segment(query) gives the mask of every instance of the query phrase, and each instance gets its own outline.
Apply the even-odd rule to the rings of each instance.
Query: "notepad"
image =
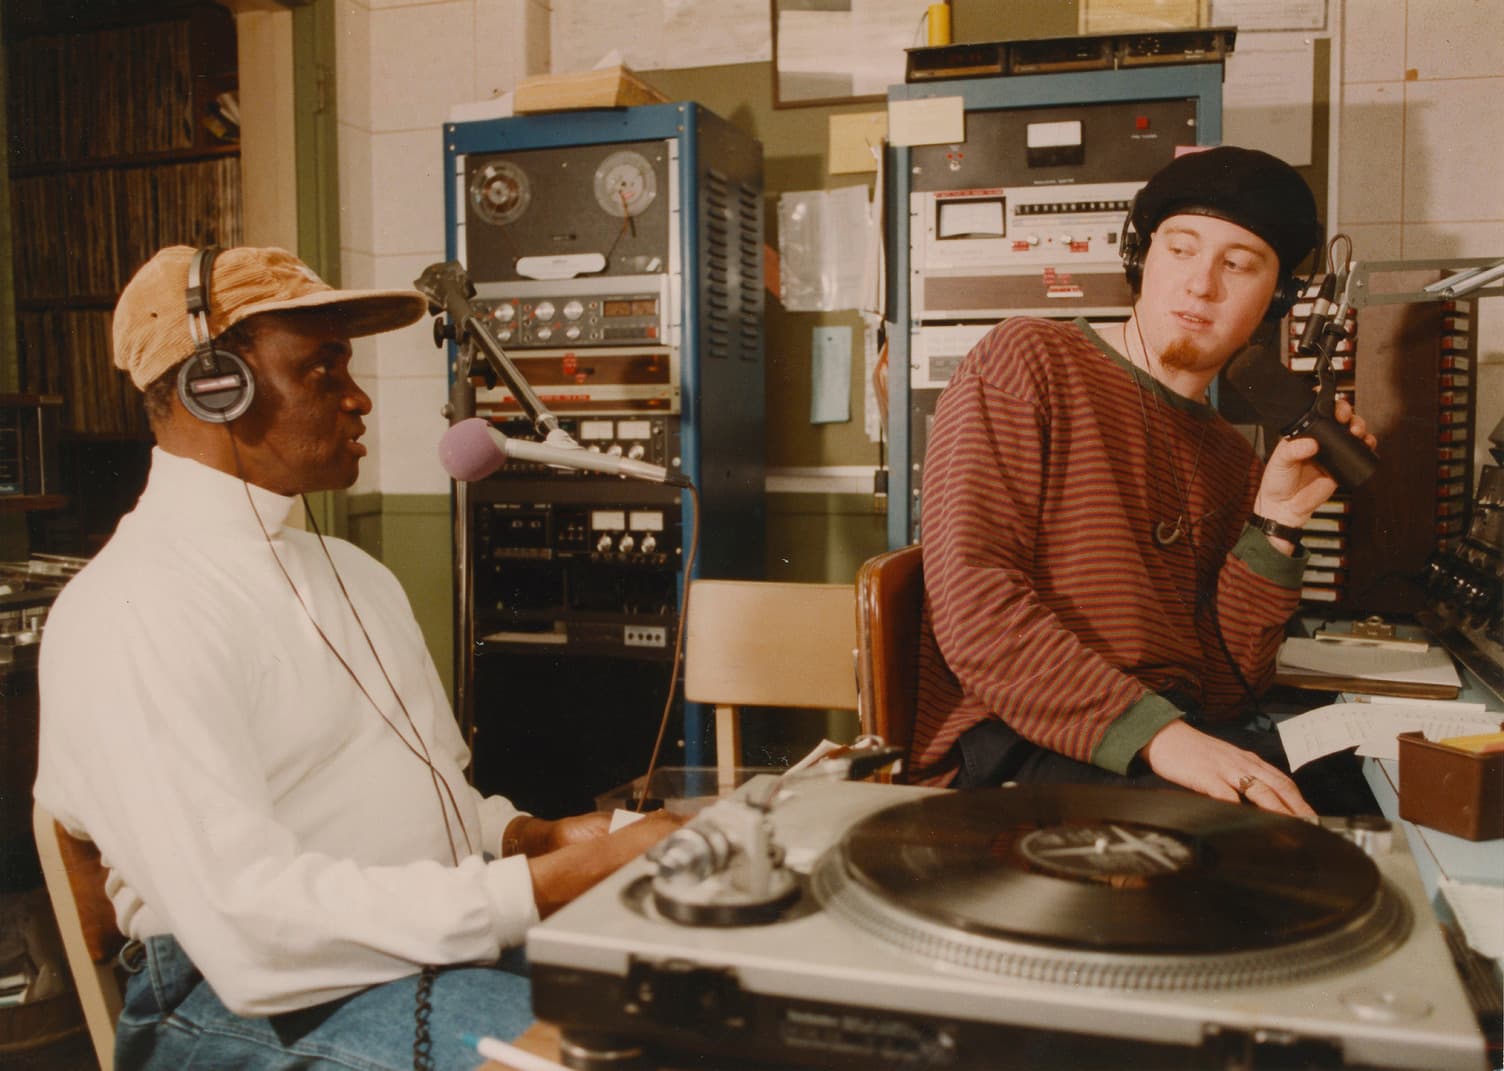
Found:
[[[1446,699],[1455,698],[1462,684],[1450,655],[1440,646],[1409,650],[1354,644],[1322,642],[1311,638],[1293,637],[1284,641],[1276,660],[1276,683],[1303,687],[1371,694]]]

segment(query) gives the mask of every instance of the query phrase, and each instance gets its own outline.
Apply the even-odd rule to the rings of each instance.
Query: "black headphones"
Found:
[[[217,247],[204,247],[197,250],[189,266],[186,300],[189,331],[194,344],[193,353],[181,366],[177,379],[178,396],[186,410],[201,420],[212,423],[229,423],[244,414],[253,400],[255,391],[254,377],[248,365],[239,355],[215,346],[209,323],[210,287],[213,262],[220,251]]]
[[[1119,238],[1119,251],[1126,278],[1136,298],[1141,289],[1143,270],[1152,235],[1139,233],[1135,220],[1138,214],[1139,201],[1137,193],[1124,220]],[[1277,282],[1269,305],[1264,316],[1264,321],[1276,323],[1283,318],[1298,301],[1307,283],[1293,274],[1283,274]],[[1323,236],[1317,233],[1315,247],[1320,248]]]

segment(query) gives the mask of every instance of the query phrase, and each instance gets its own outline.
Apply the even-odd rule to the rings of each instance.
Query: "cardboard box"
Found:
[[[1400,818],[1477,842],[1504,837],[1504,752],[1479,753],[1446,746],[1427,740],[1420,731],[1399,734],[1399,808]]]
[[[623,107],[668,102],[664,95],[638,78],[625,66],[592,71],[531,77],[520,81],[514,92],[513,111],[518,114],[583,109]]]

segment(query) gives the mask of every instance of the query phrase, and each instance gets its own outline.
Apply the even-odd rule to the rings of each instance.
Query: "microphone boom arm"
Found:
[[[457,260],[430,264],[413,285],[428,298],[430,313],[440,318],[435,322],[435,343],[441,346],[446,338],[455,341],[462,357],[456,379],[468,379],[477,351],[486,361],[484,372],[488,385],[494,385],[498,378],[511,391],[541,439],[551,444],[563,446],[578,445],[560,426],[558,419],[539,398],[506,353],[487,319],[475,314],[472,303],[476,291],[464,268]]]

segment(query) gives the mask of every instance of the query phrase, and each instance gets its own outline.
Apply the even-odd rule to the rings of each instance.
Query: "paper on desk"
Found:
[[[1398,733],[1421,730],[1431,741],[1454,735],[1496,729],[1500,721],[1500,714],[1486,712],[1481,704],[1416,700],[1393,700],[1382,702],[1344,702],[1317,708],[1279,723],[1278,729],[1291,769],[1297,769],[1316,758],[1357,745],[1359,754],[1379,758],[1398,759]]]
[[[646,813],[626,810],[622,808],[615,808],[612,813],[609,825],[608,832],[613,833],[646,817]]]
[[[1282,644],[1277,657],[1277,670],[1313,672],[1329,676],[1360,678],[1372,680],[1460,686],[1461,682],[1450,656],[1445,649],[1434,645],[1424,650],[1408,650],[1358,644],[1326,642],[1304,637],[1290,637]]]
[[[1442,877],[1438,886],[1453,915],[1461,926],[1468,944],[1479,953],[1496,959],[1504,957],[1504,887],[1461,882]]]

